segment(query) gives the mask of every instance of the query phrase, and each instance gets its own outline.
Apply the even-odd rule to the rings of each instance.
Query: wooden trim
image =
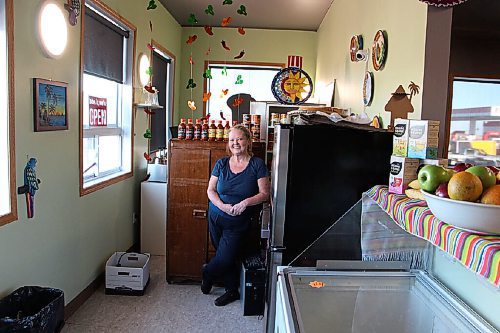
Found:
[[[9,158],[10,198],[11,204],[10,213],[2,216],[0,216],[0,226],[7,224],[18,219],[17,207],[16,184],[16,174],[15,151],[15,88],[14,81],[15,77],[14,64],[14,21],[13,0],[5,0],[6,18],[7,44],[8,70],[8,77],[9,115],[8,119],[9,123]]]
[[[222,64],[226,65],[259,66],[279,67],[283,68],[286,66],[285,63],[280,63],[260,62],[256,62],[234,61],[215,61],[205,60],[204,63],[204,71],[207,69],[209,64]],[[208,79],[204,78],[203,83],[203,93],[207,93],[207,85]],[[203,102],[203,116],[206,116],[207,112],[207,102]]]
[[[80,100],[79,105],[80,109],[79,140],[79,187],[80,197],[124,180],[133,176],[134,172],[134,149],[135,119],[134,115],[135,109],[135,95],[132,90],[132,102],[130,107],[131,113],[131,131],[130,135],[131,139],[131,163],[131,171],[127,173],[86,188],[84,188],[83,169],[83,112],[80,111],[83,110],[83,79],[84,49],[85,6],[86,1],[93,4],[107,14],[127,27],[133,35],[132,67],[131,74],[132,78],[131,82],[132,88],[135,86],[136,51],[137,35],[137,27],[100,0],[83,0],[81,6],[81,22],[80,45]]]
[[[171,100],[169,112],[169,116],[168,114],[165,119],[169,119],[173,120],[173,114],[175,103],[175,76],[176,72],[175,68],[177,64],[176,62],[176,58],[175,54],[170,51],[166,48],[161,45],[160,43],[153,39],[151,39],[151,45],[156,49],[165,54],[172,59],[172,83]],[[151,66],[153,66],[153,56],[154,50],[151,50],[150,55],[151,62]],[[148,128],[151,128],[151,116],[148,115]],[[150,145],[150,140],[148,140],[148,152],[151,152]],[[166,129],[166,135],[169,130],[168,126]],[[168,108],[165,104],[165,110]]]

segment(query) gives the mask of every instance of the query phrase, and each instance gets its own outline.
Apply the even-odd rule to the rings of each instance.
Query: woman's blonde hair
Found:
[[[248,143],[247,146],[247,153],[249,156],[253,156],[252,149],[252,139],[250,130],[242,124],[238,124],[229,129],[228,135],[229,134],[234,130],[238,130],[242,132]],[[228,142],[226,146],[226,152],[227,152],[229,156],[231,156],[231,152],[229,147],[230,143]]]

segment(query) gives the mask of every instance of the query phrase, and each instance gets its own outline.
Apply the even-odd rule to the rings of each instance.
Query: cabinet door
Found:
[[[208,200],[206,192],[208,184],[210,157],[210,149],[178,149],[171,149],[169,165],[167,241],[167,277],[169,281],[172,277],[200,279],[201,275],[201,265],[205,263],[207,250],[207,232],[208,228],[206,214],[208,207]]]

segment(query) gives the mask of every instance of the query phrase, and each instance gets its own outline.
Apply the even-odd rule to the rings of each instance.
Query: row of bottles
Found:
[[[228,120],[224,127],[222,124],[222,120],[219,120],[217,127],[215,124],[215,120],[212,120],[210,125],[208,125],[208,120],[204,120],[202,124],[200,119],[196,119],[196,122],[193,126],[193,122],[191,118],[189,118],[187,124],[186,123],[183,117],[178,127],[178,140],[190,140],[213,141],[228,141],[230,125]],[[238,122],[234,121],[233,126]]]

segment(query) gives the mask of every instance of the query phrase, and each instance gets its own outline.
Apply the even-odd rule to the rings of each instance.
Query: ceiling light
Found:
[[[39,37],[44,52],[48,57],[57,58],[62,55],[67,45],[68,36],[67,25],[62,9],[55,2],[48,0],[43,3],[40,10],[39,23]]]

